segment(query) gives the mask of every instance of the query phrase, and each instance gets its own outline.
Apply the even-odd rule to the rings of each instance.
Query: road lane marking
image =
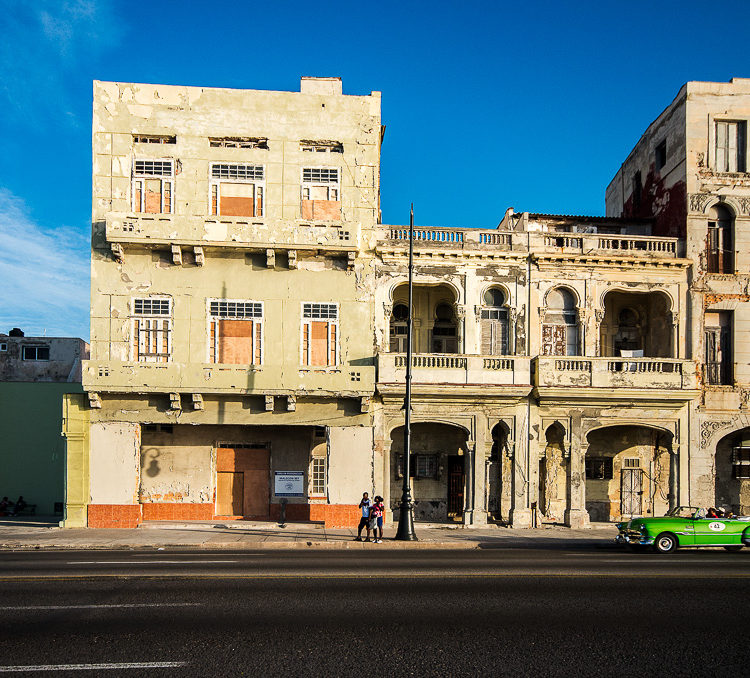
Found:
[[[15,672],[71,671],[86,670],[90,671],[95,670],[145,669],[150,668],[176,668],[188,666],[188,662],[182,661],[177,662],[137,662],[115,663],[79,664],[72,664],[13,666],[0,666],[0,672],[10,673]]]
[[[530,573],[526,572],[507,572],[503,573],[491,572],[467,573],[451,571],[428,573],[389,573],[381,571],[376,574],[367,574],[360,572],[333,574],[317,574],[313,573],[293,574],[265,573],[239,574],[233,573],[204,575],[188,573],[166,573],[162,574],[146,573],[95,573],[75,575],[17,576],[0,576],[0,582],[77,581],[99,579],[130,579],[153,580],[173,578],[201,580],[218,580],[245,579],[249,580],[324,579],[370,579],[374,580],[393,579],[428,579],[443,578],[447,576],[461,578],[598,578],[636,579],[645,578],[662,580],[666,577],[694,580],[698,579],[715,580],[718,576],[722,579],[750,579],[750,573],[726,574],[699,572],[644,572],[640,573],[592,572],[575,573],[553,572]]]
[[[36,605],[14,606],[0,606],[0,611],[14,611],[53,610],[92,609],[144,608],[165,607],[187,607],[202,606],[204,603],[133,603],[131,604],[89,604],[67,605]]]
[[[240,561],[236,560],[152,560],[150,561],[67,561],[67,565],[99,564],[110,565],[132,565],[155,564],[217,564],[236,563]]]

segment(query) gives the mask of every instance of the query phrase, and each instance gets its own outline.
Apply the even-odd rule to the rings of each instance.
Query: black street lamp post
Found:
[[[395,540],[416,541],[417,539],[414,529],[412,500],[410,482],[411,442],[411,384],[412,350],[413,302],[413,203],[410,212],[409,245],[408,286],[407,352],[404,408],[405,412],[404,435],[404,445],[403,482],[398,527]]]

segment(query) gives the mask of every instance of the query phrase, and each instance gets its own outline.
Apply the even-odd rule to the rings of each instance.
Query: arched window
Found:
[[[402,303],[396,303],[393,308],[390,325],[390,352],[405,353],[407,350],[407,323],[409,311],[407,305]]]
[[[486,291],[483,298],[484,305],[481,310],[481,354],[486,355],[509,355],[509,341],[508,310],[505,306],[506,302],[505,296],[502,290],[493,287]]]
[[[453,309],[448,303],[441,303],[437,305],[435,312],[435,320],[432,332],[432,349],[433,353],[458,353],[457,328]]]
[[[579,355],[579,335],[577,322],[575,297],[571,291],[565,288],[560,287],[552,289],[547,295],[544,322],[542,329],[542,355]]]
[[[734,215],[726,206],[720,204],[712,207],[709,213],[707,240],[707,272],[712,273],[734,273],[734,252],[733,237]]]

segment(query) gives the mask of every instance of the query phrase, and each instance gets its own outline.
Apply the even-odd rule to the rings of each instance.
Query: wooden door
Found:
[[[217,515],[229,515],[258,518],[268,518],[270,511],[270,452],[267,448],[239,446],[235,447],[221,447],[217,449]],[[226,487],[230,478],[223,478],[224,475],[241,476],[241,484],[234,481],[232,494],[239,493],[239,501],[233,501],[231,507],[234,512],[225,512],[230,506],[223,497],[227,497]]]
[[[464,500],[464,461],[462,456],[450,456],[448,462],[448,518],[463,516]]]
[[[240,472],[217,472],[217,515],[234,516],[243,515],[244,493],[244,474]]]

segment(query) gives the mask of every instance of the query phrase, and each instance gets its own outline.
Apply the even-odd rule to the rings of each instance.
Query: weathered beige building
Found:
[[[750,79],[733,78],[729,83],[689,82],[681,88],[676,97],[645,132],[607,189],[607,215],[653,217],[655,231],[685,238],[688,256],[692,263],[687,314],[688,348],[699,364],[700,397],[693,402],[688,500],[695,505],[715,503],[732,507],[735,512],[750,513],[750,417],[750,345],[747,340],[750,323],[750,177],[748,170],[747,124],[750,118]]]
[[[408,227],[379,223],[380,95],[343,96],[339,78],[303,78],[300,93],[95,82],[91,358],[83,370],[89,404],[69,418],[82,457],[80,520],[94,526],[134,525],[145,519],[275,518],[285,500],[289,518],[321,520],[332,526],[356,523],[361,492],[380,493],[397,517],[402,479]],[[575,526],[637,514],[660,514],[676,504],[723,503],[744,507],[745,454],[748,358],[740,341],[749,279],[738,226],[750,215],[750,181],[744,171],[750,81],[688,84],[646,133],[608,188],[606,218],[507,212],[496,229],[416,228],[415,239],[413,395],[413,488],[416,520],[525,526],[559,523]]]

